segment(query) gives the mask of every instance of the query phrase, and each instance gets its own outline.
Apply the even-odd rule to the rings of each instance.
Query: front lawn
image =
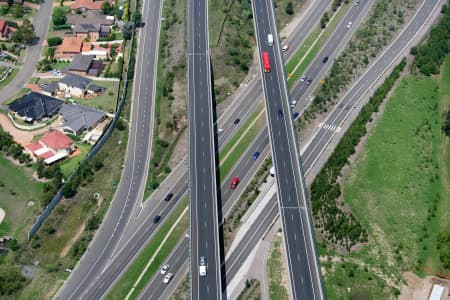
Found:
[[[60,163],[61,170],[65,178],[67,178],[74,171],[81,161],[82,161],[89,151],[92,145],[80,142],[75,142],[76,147],[81,153]]]

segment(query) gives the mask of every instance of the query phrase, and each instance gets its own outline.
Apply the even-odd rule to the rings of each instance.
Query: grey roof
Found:
[[[20,99],[16,101],[9,105],[9,109],[18,113],[20,116],[32,118],[34,120],[38,120],[50,116],[61,107],[64,102],[63,101],[49,96],[34,92],[31,92]]]
[[[64,103],[60,110],[60,113],[63,117],[65,121],[64,126],[70,128],[75,132],[89,128],[105,116],[105,113],[101,111],[81,105],[68,104]]]
[[[42,91],[49,92],[47,93],[52,93],[56,91],[58,88],[58,83],[56,82],[52,82],[48,84],[42,87],[41,86]]]
[[[67,68],[70,71],[74,70],[76,71],[80,71],[87,72],[95,56],[91,55],[86,55],[78,54],[74,56],[72,61]]]
[[[108,20],[105,15],[102,15],[97,12],[91,11],[83,12],[83,14],[81,15],[75,14],[71,14],[67,15],[67,19],[66,23],[71,25],[84,24],[105,25],[110,26],[114,24],[114,20]]]
[[[101,25],[99,24],[94,24],[80,23],[75,25],[74,32],[79,33],[97,32],[99,32],[101,27]]]
[[[95,92],[100,92],[106,89],[103,87],[98,86],[94,84],[90,84],[88,87],[88,90]]]
[[[84,90],[92,83],[92,80],[88,78],[83,77],[72,73],[68,73],[65,77],[60,80],[60,83],[66,84],[66,85],[78,88]]]

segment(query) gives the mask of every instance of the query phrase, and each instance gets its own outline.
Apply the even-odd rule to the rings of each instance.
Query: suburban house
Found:
[[[103,69],[103,62],[95,60],[93,55],[84,55],[80,54],[74,56],[72,62],[63,71],[66,73],[70,72],[73,73],[84,76],[84,75],[95,76],[99,76]]]
[[[64,102],[63,101],[49,96],[34,92],[31,92],[9,105],[9,114],[15,117],[19,117],[28,123],[38,122],[52,117],[52,116],[56,115]]]
[[[88,11],[96,12],[100,11],[102,5],[104,1],[84,0],[75,0],[71,5],[70,7],[73,13],[74,12],[79,11],[83,12]]]
[[[45,95],[51,96],[55,96],[57,94],[59,86],[57,82],[52,82],[48,84],[45,84],[41,85],[41,93]]]
[[[82,48],[83,44],[83,39],[82,37],[70,36],[64,36],[63,40],[61,45],[57,47],[55,54],[55,58],[59,59],[64,58],[72,58],[76,55],[81,53]]]
[[[95,24],[91,23],[79,23],[74,26],[73,31],[76,36],[84,39],[88,38],[92,41],[96,41],[98,38],[103,37],[108,37],[111,31],[111,29],[109,26],[105,26],[98,23]]]
[[[109,47],[105,48],[101,46],[100,47],[100,44],[87,43],[83,43],[82,55],[91,55],[95,57],[97,59],[108,59],[110,56],[110,49]]]
[[[103,112],[95,109],[80,105],[69,104],[65,103],[61,108],[60,113],[64,120],[63,131],[75,135],[79,135],[86,131],[89,131],[93,129],[102,121],[106,118],[106,114]]]
[[[88,95],[95,95],[100,93],[105,89],[94,84],[93,85],[93,80],[75,74],[69,73],[63,78],[58,82],[59,90],[63,91],[67,94],[80,98],[84,98]]]
[[[36,158],[42,158],[45,164],[49,165],[55,162],[65,158],[69,156],[75,149],[74,145],[74,141],[64,134],[59,131],[56,130],[45,133],[38,141],[28,145],[25,148]]]
[[[0,40],[8,40],[10,39],[10,35],[11,31],[9,26],[7,24],[5,20],[1,19],[0,20]]]

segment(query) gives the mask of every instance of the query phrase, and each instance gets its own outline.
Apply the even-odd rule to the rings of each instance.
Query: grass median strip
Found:
[[[168,219],[153,236],[144,250],[136,259],[126,272],[116,284],[107,297],[107,299],[125,299],[134,286],[134,290],[129,299],[135,299],[140,292],[157,271],[181,238],[188,227],[189,218],[185,211],[188,203],[188,199],[184,198],[178,205]],[[176,222],[182,215],[183,215],[181,221],[177,224],[169,236],[167,235]],[[145,267],[152,258],[153,260],[143,274]],[[142,277],[139,282],[138,277]],[[160,248],[158,252],[156,250]]]
[[[294,56],[294,58],[290,60],[286,67],[286,71],[288,75],[288,84],[290,88],[300,77],[313,60],[334,31],[348,10],[350,6],[349,4],[343,4],[332,17],[324,30],[316,29],[310,34],[303,45],[299,49]]]
[[[264,110],[258,109],[246,123],[235,135],[232,141],[226,145],[226,147],[230,146],[229,150],[225,156],[222,151],[219,155],[220,167],[220,179],[222,182],[237,161],[254,140],[259,132],[261,127],[258,121],[262,121],[264,118]]]

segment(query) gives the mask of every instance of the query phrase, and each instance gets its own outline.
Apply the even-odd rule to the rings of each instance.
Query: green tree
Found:
[[[449,137],[450,137],[450,107],[449,110],[447,113],[447,115],[443,125],[443,128],[442,128],[445,134]]]
[[[289,15],[292,15],[294,12],[293,8],[293,4],[292,2],[288,2],[285,8],[285,12]]]
[[[19,43],[30,44],[36,37],[34,30],[34,26],[33,25],[29,20],[25,19],[22,24],[22,25],[18,27],[17,31],[14,33],[13,37],[13,41]]]
[[[47,41],[49,47],[54,47],[60,45],[62,42],[62,38],[60,37],[51,37],[53,38],[48,38]]]
[[[114,13],[114,10],[112,6],[108,1],[104,1],[101,6],[101,13],[105,15],[110,15]]]
[[[11,295],[15,293],[23,288],[27,282],[26,278],[22,276],[19,267],[4,264],[0,266],[0,295],[2,296],[7,295]]]
[[[449,269],[450,267],[450,226],[448,229],[443,232],[440,233],[438,241],[440,257],[442,263],[445,268]]]
[[[52,17],[52,21],[54,26],[60,26],[66,24],[67,19],[66,14],[63,8],[59,7],[56,7],[53,12]]]
[[[18,5],[16,4],[12,6],[12,10],[11,12],[14,18],[22,18],[24,15],[24,9],[22,5]]]
[[[134,23],[132,22],[127,22],[123,25],[122,30],[123,36],[125,40],[129,40],[131,38],[134,28]]]

